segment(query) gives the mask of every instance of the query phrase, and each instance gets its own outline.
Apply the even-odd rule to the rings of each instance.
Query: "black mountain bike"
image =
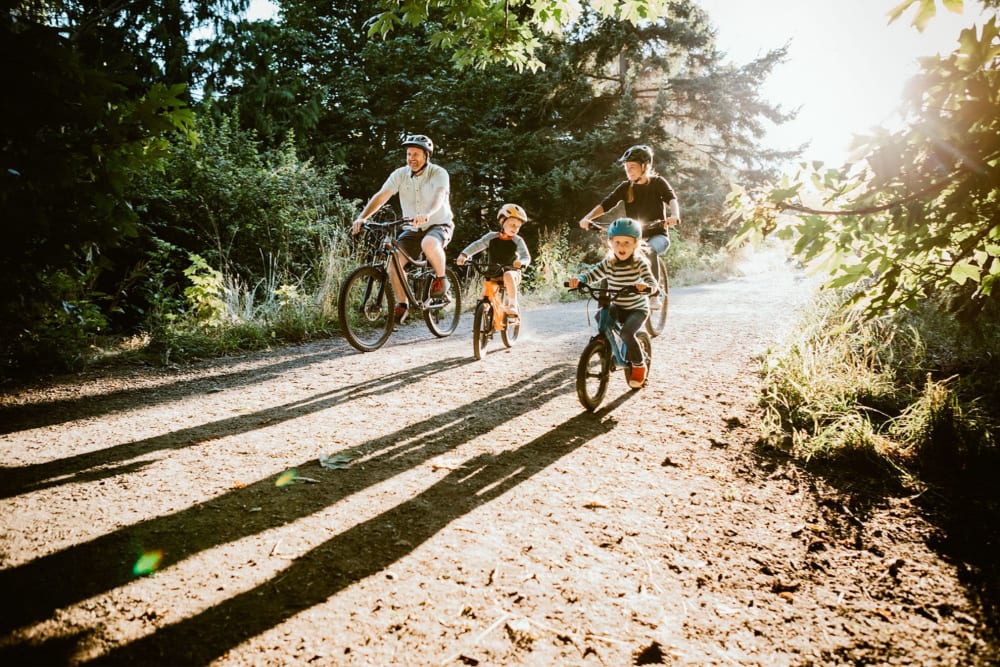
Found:
[[[429,330],[438,337],[450,336],[457,328],[461,314],[461,288],[457,275],[450,267],[445,272],[451,286],[444,298],[431,297],[431,284],[436,274],[426,260],[408,257],[405,273],[401,268],[397,252],[404,252],[398,244],[398,237],[401,227],[411,220],[404,218],[380,222],[370,221],[363,224],[362,233],[368,235],[381,235],[381,242],[373,246],[368,263],[357,268],[345,279],[339,294],[338,312],[341,328],[347,341],[359,351],[366,352],[377,350],[385,344],[395,327],[394,309],[395,300],[390,281],[390,267],[405,278],[402,282],[411,311],[420,311]]]

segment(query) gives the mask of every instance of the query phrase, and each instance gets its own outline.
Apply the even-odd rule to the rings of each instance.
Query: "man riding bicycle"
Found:
[[[637,221],[643,226],[643,236],[650,249],[657,255],[663,255],[670,246],[668,228],[680,223],[679,202],[670,184],[653,170],[653,149],[647,145],[637,145],[629,148],[619,160],[624,166],[626,180],[621,183],[595,207],[578,222],[583,229],[589,228],[592,220],[623,202],[627,217]],[[660,297],[653,297],[650,304],[651,309],[656,310],[663,306]],[[651,264],[655,278],[659,280],[657,261],[651,256]],[[663,220],[662,228],[658,225],[651,229],[646,229],[647,224]]]
[[[404,252],[399,254],[400,265],[404,268],[410,258],[418,259],[421,251],[435,272],[430,295],[432,299],[450,300],[450,286],[446,277],[446,259],[445,250],[454,233],[454,220],[449,200],[450,180],[448,172],[442,167],[429,162],[434,150],[433,142],[424,134],[407,135],[401,144],[406,150],[406,165],[391,172],[381,189],[372,196],[352,226],[352,233],[357,234],[366,220],[385,204],[394,195],[398,195],[403,217],[411,219],[397,239]],[[394,269],[389,272],[392,288],[396,298],[394,317],[401,325],[408,315],[409,304],[401,282],[406,277],[397,275]]]

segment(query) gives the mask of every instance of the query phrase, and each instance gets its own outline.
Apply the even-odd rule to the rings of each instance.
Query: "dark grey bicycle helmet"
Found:
[[[415,134],[405,136],[402,145],[404,147],[412,146],[424,149],[428,157],[432,156],[434,149],[433,141],[425,135]]]
[[[651,147],[647,145],[635,145],[626,150],[618,162],[635,162],[643,164],[647,164],[653,162],[653,151]]]

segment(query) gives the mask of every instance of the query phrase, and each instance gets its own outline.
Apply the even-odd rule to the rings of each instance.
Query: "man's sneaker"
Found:
[[[646,369],[645,365],[631,365],[628,380],[629,387],[637,389],[640,388],[644,385],[646,374]]]
[[[430,294],[431,298],[446,298],[449,287],[449,283],[446,277],[435,277],[431,283]]]
[[[661,297],[657,296],[650,297],[650,310],[658,310],[662,309],[662,301]]]
[[[402,325],[405,321],[408,315],[409,307],[408,309],[408,304],[402,303],[397,303],[394,310],[394,318],[397,325]]]

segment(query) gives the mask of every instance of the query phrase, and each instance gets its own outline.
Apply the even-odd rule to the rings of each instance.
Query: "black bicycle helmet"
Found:
[[[427,154],[428,158],[432,156],[434,148],[432,140],[425,135],[414,134],[412,135],[407,135],[402,142],[402,147],[407,147],[412,146],[422,148]]]
[[[653,151],[651,147],[647,145],[635,145],[626,150],[618,162],[635,162],[643,164],[647,164],[653,162]]]

